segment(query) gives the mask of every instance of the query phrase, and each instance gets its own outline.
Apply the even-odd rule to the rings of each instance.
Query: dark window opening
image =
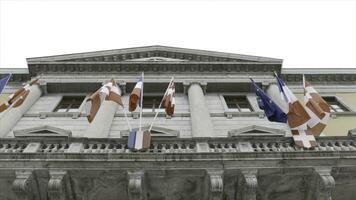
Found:
[[[162,99],[162,96],[144,96],[143,99],[143,110],[145,111],[149,111],[156,112],[159,107],[159,105]],[[161,105],[161,109],[163,109],[162,107]]]
[[[247,99],[245,96],[224,96],[224,98],[228,108],[231,109],[235,109],[239,111],[240,112],[251,112],[253,111],[252,108]]]
[[[79,110],[80,105],[81,105],[85,98],[84,96],[64,96],[61,101],[55,109],[54,112],[78,112]]]
[[[327,96],[329,97],[323,97],[323,98],[330,106],[331,113],[332,112],[347,112],[349,111],[345,106],[340,103],[336,97],[332,96]]]

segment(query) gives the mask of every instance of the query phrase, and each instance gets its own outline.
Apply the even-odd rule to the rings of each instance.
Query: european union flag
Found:
[[[257,99],[260,109],[264,110],[265,113],[269,121],[275,122],[279,122],[286,123],[287,121],[287,114],[283,112],[281,108],[275,103],[271,100],[269,96],[260,88],[257,85],[253,80],[252,78],[251,80],[256,90],[256,94],[258,97]]]
[[[0,80],[0,95],[1,93],[5,87],[11,76],[11,74],[6,74],[8,75],[4,75],[6,76]]]

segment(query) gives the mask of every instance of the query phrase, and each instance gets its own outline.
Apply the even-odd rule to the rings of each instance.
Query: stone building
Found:
[[[21,106],[4,112],[0,116],[0,200],[26,199],[41,200],[51,199],[84,200],[104,199],[109,200],[131,199],[136,200],[180,200],[185,199],[256,200],[325,200],[329,199],[346,200],[355,199],[356,193],[356,79],[356,69],[282,69],[282,59],[161,46],[142,47],[32,58],[27,59],[28,69],[0,69],[0,74],[13,73],[12,77],[0,98],[0,102],[32,78],[40,76],[40,84],[31,86],[29,95]],[[254,91],[249,80],[250,76],[272,97],[280,95],[272,72],[279,73],[301,100],[303,96],[301,80],[303,74],[332,107],[331,119],[323,135],[317,138],[318,146],[312,149],[302,149],[295,147],[286,124],[268,122],[263,111],[259,109]],[[121,107],[110,109],[98,117],[101,123],[88,123],[83,107],[86,98],[101,87],[101,83],[114,77],[124,93],[122,97],[125,105],[141,71],[145,73],[143,122],[145,129],[150,124],[170,78],[174,75],[176,86],[176,106],[174,115],[170,117],[161,112],[152,130],[152,144],[149,150],[142,152],[133,152],[127,149],[128,127]],[[134,129],[139,127],[139,111],[129,113],[129,120]]]

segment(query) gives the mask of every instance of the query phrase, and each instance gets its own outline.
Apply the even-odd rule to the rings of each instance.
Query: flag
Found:
[[[265,113],[268,120],[274,122],[279,122],[286,123],[287,121],[287,116],[277,104],[273,102],[269,96],[260,88],[257,85],[254,81],[255,80],[251,79],[252,82],[256,92],[256,94],[259,98],[257,99],[260,109],[264,110]]]
[[[11,76],[11,74],[7,74],[6,76],[5,74],[5,78],[4,76],[0,81],[0,95],[7,84]]]
[[[309,83],[310,82],[306,81],[304,76],[303,74],[303,78],[304,98],[305,108],[311,118],[308,122],[307,127],[308,132],[310,132],[315,136],[319,136],[322,132],[326,126],[329,119],[330,113],[330,107],[328,104],[317,92]]]
[[[9,96],[5,102],[0,105],[0,113],[6,110],[11,107],[15,107],[14,108],[21,106],[30,92],[30,89],[29,89],[32,85],[37,84],[39,79],[34,79],[28,83],[23,87],[18,90],[14,93]]]
[[[169,87],[167,93],[164,95],[163,100],[163,106],[165,107],[165,111],[167,115],[172,116],[174,114],[175,100],[175,86],[174,82],[172,82]]]
[[[123,106],[123,104],[121,98],[121,91],[114,80],[111,80],[106,83],[98,90],[87,99],[85,105],[85,109],[89,123],[91,123],[94,119],[101,105],[104,100],[111,101],[115,102],[120,105]]]
[[[142,132],[134,130],[132,131],[130,131],[128,139],[128,148],[132,150],[139,150],[146,149],[150,148],[150,144],[151,136],[150,132],[147,130]]]
[[[276,76],[277,81],[280,91],[282,99],[284,99],[288,104],[288,114],[287,112],[288,119],[288,123],[291,128],[295,128],[299,126],[304,125],[310,118],[310,117],[306,111],[301,103],[292,92],[278,76]]]
[[[292,92],[278,76],[276,75],[278,86],[281,94],[281,98],[285,100],[288,104],[287,122],[290,128],[295,144],[300,147],[309,148],[316,146],[316,141],[314,135],[307,131],[307,123],[311,118],[304,107]]]
[[[135,111],[138,104],[140,105],[138,106],[142,108],[143,99],[143,77],[141,76],[135,86],[131,94],[130,93],[129,102],[129,110],[130,112]]]

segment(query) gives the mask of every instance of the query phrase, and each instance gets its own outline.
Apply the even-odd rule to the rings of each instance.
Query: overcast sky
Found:
[[[190,1],[186,0],[180,1],[115,1],[105,0],[98,1],[90,0],[64,1],[0,0],[0,68],[22,68],[27,67],[25,58],[33,57],[112,49],[152,45],[163,45],[225,52],[279,58],[284,59],[283,68],[356,68],[356,5],[355,1],[219,1]]]

